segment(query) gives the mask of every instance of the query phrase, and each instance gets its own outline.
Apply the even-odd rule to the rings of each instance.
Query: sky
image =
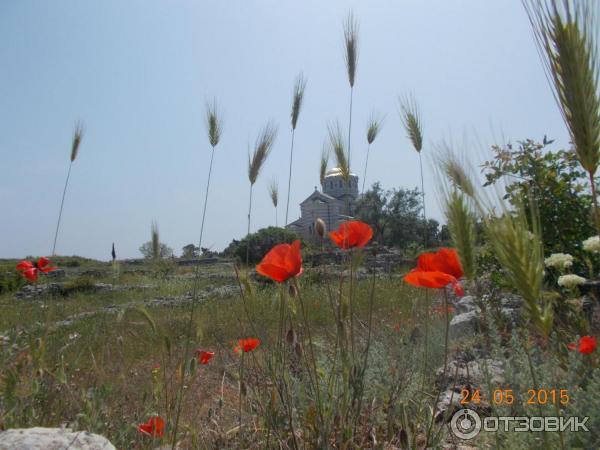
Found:
[[[275,213],[266,188],[277,177],[280,188],[279,224],[284,221],[291,133],[290,110],[293,81],[301,70],[308,81],[296,135],[289,222],[299,217],[299,204],[319,183],[319,159],[329,124],[338,119],[342,128],[348,127],[349,87],[344,59],[342,24],[351,9],[359,22],[359,55],[355,86],[351,151],[354,171],[362,177],[366,148],[366,123],[373,111],[386,116],[383,127],[371,149],[367,185],[379,180],[385,189],[420,186],[418,159],[402,127],[398,112],[398,96],[413,95],[419,106],[423,120],[426,204],[429,215],[443,221],[435,191],[436,181],[431,164],[432,153],[445,140],[475,166],[491,156],[490,146],[530,138],[541,141],[544,135],[556,139],[553,149],[569,147],[568,134],[549,88],[525,12],[519,0],[371,0],[367,1],[315,0],[240,0],[218,1],[190,0],[54,0],[7,0],[0,3],[0,259],[50,254],[68,163],[74,122],[85,122],[85,134],[70,177],[56,253],[109,260],[113,241],[119,258],[139,257],[139,245],[149,240],[152,220],[157,222],[162,240],[179,254],[183,245],[198,241],[210,152],[204,120],[206,102],[215,98],[224,116],[223,136],[215,155],[203,245],[217,251],[245,235],[248,205],[247,155],[262,127],[270,120],[279,126],[278,138],[254,188],[252,231],[275,223]]]

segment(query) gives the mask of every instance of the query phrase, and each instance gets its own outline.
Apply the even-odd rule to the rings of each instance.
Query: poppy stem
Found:
[[[244,356],[245,352],[243,348],[240,349],[241,353],[240,372],[239,390],[239,394],[238,417],[238,424],[241,432],[242,422],[242,395],[243,385],[244,363]]]
[[[444,352],[444,365],[442,379],[442,384],[445,383],[447,372],[448,353],[449,323],[448,300],[448,296],[446,288],[443,288],[444,296],[445,324]],[[436,414],[437,406],[438,405],[441,393],[441,389],[439,389],[436,398],[432,413],[431,421],[427,432],[426,443],[425,447],[428,448],[430,443],[430,437],[434,422]]]
[[[310,378],[313,378],[314,387],[317,400],[318,410],[321,421],[321,423],[324,423],[322,408],[318,375],[316,362],[316,358],[314,352],[314,348],[310,326],[306,312],[304,304],[303,296],[298,286],[296,278],[294,276],[293,283],[295,288],[298,293],[298,297],[306,330],[309,342],[309,350],[311,357],[312,366],[313,372],[313,376]]]

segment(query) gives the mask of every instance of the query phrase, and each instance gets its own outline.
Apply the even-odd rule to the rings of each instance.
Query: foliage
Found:
[[[182,248],[182,253],[181,257],[184,258],[188,259],[197,258],[199,255],[199,248],[193,244],[189,243],[191,244],[188,244]]]
[[[494,158],[482,165],[486,180],[485,186],[494,184],[506,176],[509,180],[504,198],[514,207],[520,200],[527,211],[530,207],[533,199],[540,212],[540,224],[545,254],[565,252],[578,256],[582,255],[581,241],[586,238],[595,234],[595,229],[591,220],[592,208],[592,200],[586,178],[586,174],[580,169],[575,154],[569,151],[544,151],[550,142],[537,143],[529,139],[518,143],[516,149],[511,143],[504,147],[493,146]]]
[[[14,270],[14,266],[0,266],[0,295],[4,293],[16,291],[24,285],[26,284],[24,277],[20,274]]]
[[[247,249],[250,263],[255,263],[260,261],[264,256],[274,245],[282,243],[290,243],[299,237],[296,234],[286,229],[271,226],[250,234],[241,240],[233,240],[223,252],[223,256],[234,257],[242,261],[245,261]]]
[[[153,258],[154,253],[153,250],[153,245],[152,241],[148,241],[142,245],[139,249],[140,253],[147,259]],[[165,258],[172,257],[174,253],[172,248],[168,247],[166,244],[161,242],[159,245],[160,249],[160,258]]]
[[[406,249],[413,244],[423,244],[423,231],[425,227],[422,216],[421,192],[417,188],[411,189],[402,188],[384,191],[377,182],[356,201],[355,208],[355,214],[358,219],[370,224],[374,231],[374,239],[381,244]],[[430,218],[427,222],[427,241],[430,246],[435,246],[439,244],[439,222]]]

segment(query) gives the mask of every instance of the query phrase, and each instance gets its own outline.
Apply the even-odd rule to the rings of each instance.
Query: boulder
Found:
[[[504,383],[504,373],[501,361],[496,360],[489,358],[484,359],[478,359],[466,362],[454,360],[448,363],[445,380],[443,376],[443,366],[436,371],[437,383],[438,386],[446,386],[450,385],[463,386],[469,385],[475,387],[482,387],[487,385],[487,376],[492,386],[502,386]]]
[[[454,338],[458,338],[471,336],[475,334],[478,329],[479,322],[478,317],[478,313],[475,311],[470,311],[464,313],[455,315],[452,319],[449,325],[449,331],[450,335]]]
[[[461,298],[455,302],[455,305],[457,313],[464,313],[477,310],[477,307],[475,303],[475,297],[468,295]]]
[[[0,450],[62,450],[66,449],[73,450],[117,450],[107,439],[102,436],[85,431],[73,432],[67,428],[53,428],[33,427],[35,428],[14,429],[10,429],[0,433]]]

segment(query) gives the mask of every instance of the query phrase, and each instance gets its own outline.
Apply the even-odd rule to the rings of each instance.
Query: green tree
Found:
[[[153,257],[153,246],[152,241],[148,241],[142,245],[139,249],[140,253],[145,257],[143,258],[149,259]],[[173,256],[173,249],[169,247],[164,243],[160,243],[160,258],[165,258]]]
[[[193,244],[188,244],[182,248],[182,258],[190,259],[199,257],[199,248]]]
[[[482,165],[486,180],[485,186],[494,184],[502,178],[507,177],[506,193],[504,197],[513,207],[521,200],[528,209],[533,200],[539,210],[542,235],[545,253],[567,252],[577,256],[581,255],[581,240],[596,234],[592,216],[592,198],[586,172],[581,169],[573,151],[549,151],[545,148],[552,142],[545,139],[543,143],[537,143],[529,139],[519,143],[516,147],[510,144],[505,147],[493,146],[494,158]]]
[[[269,250],[274,246],[281,243],[290,243],[299,238],[295,233],[285,229],[277,227],[267,227],[250,234],[241,240],[233,240],[223,252],[224,256],[233,257],[237,258],[241,261],[245,261],[246,255],[248,255],[248,260],[250,264],[254,264],[260,261]]]
[[[428,219],[426,227],[421,213],[422,209],[421,193],[417,188],[413,189],[402,188],[383,191],[379,183],[375,183],[370,190],[366,191],[357,201],[355,205],[356,217],[369,224],[374,228],[375,239],[381,244],[398,247],[404,250],[423,243],[423,230],[427,229],[427,243],[433,247],[439,245],[439,223],[433,219]]]

